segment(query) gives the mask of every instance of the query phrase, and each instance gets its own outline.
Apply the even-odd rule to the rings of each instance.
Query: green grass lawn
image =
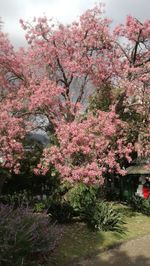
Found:
[[[80,259],[87,258],[97,255],[104,250],[112,247],[123,242],[133,238],[147,234],[150,234],[150,217],[137,213],[131,211],[129,207],[124,206],[120,204],[116,206],[123,215],[126,223],[125,226],[125,234],[121,234],[113,232],[94,232],[89,229],[84,223],[75,223],[70,225],[66,225],[64,229],[64,234],[61,240],[57,249],[51,258],[54,265],[71,265],[75,261],[79,261]]]

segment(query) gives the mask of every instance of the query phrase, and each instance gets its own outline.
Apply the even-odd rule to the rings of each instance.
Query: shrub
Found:
[[[150,215],[150,196],[149,199],[144,199],[138,196],[134,196],[130,199],[129,204],[132,208],[135,211],[140,212],[146,215]]]
[[[73,208],[77,216],[78,215],[82,215],[82,212],[84,212],[85,208],[90,205],[95,203],[97,199],[97,197],[98,187],[93,185],[94,186],[88,186],[84,184],[80,183],[78,184],[76,184],[72,189],[71,188],[67,194],[67,197],[68,201]]]
[[[35,213],[36,212],[42,212],[46,211],[49,207],[51,201],[51,197],[50,196],[46,196],[44,199],[41,195],[39,198],[39,195],[33,195],[29,194],[25,189],[24,191],[20,191],[19,193],[16,192],[12,194],[8,194],[2,195],[0,197],[0,202],[6,205],[9,205],[14,207],[15,208],[27,208],[29,207],[33,209]]]
[[[8,265],[12,266],[25,265],[40,265],[38,260],[42,260],[46,261],[48,253],[54,249],[56,245],[58,237],[56,229],[58,229],[54,225],[50,224],[48,217],[44,216],[35,215],[30,211],[26,209],[21,208],[13,209],[12,207],[4,205],[0,205],[0,233],[1,237],[0,240],[0,260],[2,266]]]
[[[36,204],[35,202],[34,208],[34,212],[39,212],[37,213],[42,212],[44,211],[46,207],[44,203],[45,202],[37,202]]]
[[[98,202],[94,205],[90,205],[85,209],[84,218],[87,223],[89,227],[95,230],[111,231],[115,231],[121,233],[124,231],[124,224],[122,215],[115,209],[114,209],[113,205],[108,203],[109,202],[100,201],[102,202]]]
[[[65,195],[65,201],[58,201],[52,202],[48,211],[53,219],[61,223],[66,223],[71,222],[73,218],[77,217],[81,220],[87,223],[90,228],[94,230],[101,230],[106,231],[110,230],[112,231],[123,232],[124,228],[123,226],[124,222],[123,221],[122,216],[113,206],[113,205],[103,201],[98,201],[98,196],[99,190],[98,186],[88,186],[84,184],[79,183],[67,191]]]
[[[63,202],[52,202],[50,208],[49,206],[48,212],[53,220],[55,220],[59,223],[67,223],[71,221],[74,215],[74,211],[72,207],[69,203],[65,202],[61,203]]]
[[[8,205],[14,206],[15,208],[23,206],[21,207],[28,207],[29,205],[29,199],[27,191],[23,190],[25,191],[21,191],[18,193],[14,192],[13,194],[8,194],[2,195],[0,196],[0,200],[3,204]]]

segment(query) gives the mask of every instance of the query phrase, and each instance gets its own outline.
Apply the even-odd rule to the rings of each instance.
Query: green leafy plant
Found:
[[[44,203],[45,202],[37,202],[39,203],[35,203],[34,208],[35,213],[36,212],[40,212],[44,211],[44,210],[46,207]]]
[[[144,199],[138,196],[134,196],[130,199],[129,204],[135,212],[136,211],[142,213],[146,215],[150,215],[150,196],[148,199]]]
[[[111,231],[115,231],[121,233],[124,231],[124,223],[122,215],[112,206],[114,205],[107,202],[101,201],[102,202],[98,202],[94,205],[89,205],[85,210],[84,215],[84,219],[90,228],[95,229],[93,230]]]
[[[98,187],[93,185],[89,186],[86,185],[82,183],[77,183],[73,188],[68,191],[67,196],[68,201],[73,208],[76,213],[76,215],[78,215],[82,214],[82,213],[86,207],[92,204],[94,204],[94,202],[96,202],[98,191]]]

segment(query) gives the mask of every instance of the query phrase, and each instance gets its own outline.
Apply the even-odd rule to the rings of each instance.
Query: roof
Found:
[[[127,174],[150,174],[150,166],[146,165],[134,165],[136,166],[131,166],[127,168],[126,167]]]

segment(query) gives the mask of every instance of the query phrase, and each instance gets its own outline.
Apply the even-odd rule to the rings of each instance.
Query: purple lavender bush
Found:
[[[55,248],[62,233],[58,229],[56,225],[50,223],[49,218],[45,215],[40,215],[34,214],[31,210],[22,208],[13,209],[13,207],[1,204],[0,207],[0,266],[15,266],[24,265],[28,266],[33,265],[45,265],[46,262],[51,253]]]

